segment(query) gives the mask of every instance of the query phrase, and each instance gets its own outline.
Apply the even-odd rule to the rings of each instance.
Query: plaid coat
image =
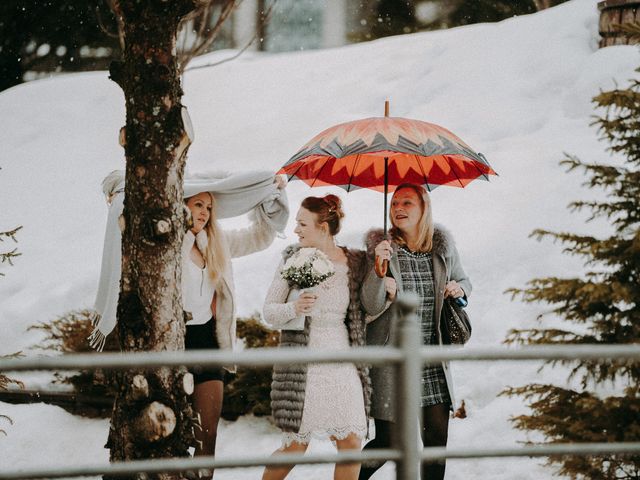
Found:
[[[367,251],[367,273],[361,289],[361,298],[365,312],[376,319],[367,324],[367,345],[393,345],[395,340],[395,308],[388,308],[383,279],[378,278],[373,268],[375,257],[374,248],[384,238],[382,229],[368,231],[365,240]],[[441,226],[435,225],[432,250],[435,298],[435,320],[438,342],[442,344],[440,328],[440,316],[444,299],[444,289],[447,282],[451,280],[458,282],[468,298],[473,288],[463,268],[451,234]],[[395,368],[391,366],[372,367],[370,374],[373,388],[371,407],[371,417],[394,422],[396,416],[395,401]],[[393,253],[388,269],[397,283],[399,295],[404,291],[397,256],[397,245],[392,242]],[[443,362],[443,367],[452,404],[455,405],[453,385],[448,362]]]

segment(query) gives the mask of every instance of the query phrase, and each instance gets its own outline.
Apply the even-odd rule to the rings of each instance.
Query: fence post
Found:
[[[405,293],[398,301],[398,347],[403,351],[404,359],[399,366],[398,384],[396,400],[397,422],[396,429],[398,446],[403,455],[402,461],[397,462],[397,480],[415,480],[419,478],[419,473],[421,454],[418,445],[418,432],[417,427],[420,414],[420,400],[421,370],[422,364],[420,354],[421,336],[415,313],[419,299],[415,294]]]

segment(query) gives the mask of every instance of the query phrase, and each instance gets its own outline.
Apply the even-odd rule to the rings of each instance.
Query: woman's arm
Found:
[[[387,293],[384,279],[378,277],[374,270],[372,260],[368,264],[368,272],[366,275],[361,288],[361,301],[366,313],[370,316],[375,317],[379,316],[388,306],[387,301]]]
[[[259,215],[255,215],[252,225],[247,228],[225,231],[226,241],[232,258],[241,257],[259,251],[263,250],[270,246],[276,235],[276,231],[265,221],[260,219]]]
[[[263,317],[266,322],[274,328],[280,328],[289,321],[297,317],[296,310],[296,306],[294,301],[285,303],[289,293],[290,288],[286,280],[282,278],[281,273],[284,263],[281,261],[277,269],[266,296],[263,308]]]
[[[449,258],[449,279],[457,282],[464,292],[464,296],[468,298],[472,290],[472,285],[467,274],[463,269],[458,250],[454,245],[451,250],[451,254]]]
[[[274,192],[251,212],[252,225],[247,228],[225,232],[228,246],[232,258],[244,256],[267,248],[273,241],[276,235],[276,230],[282,231],[286,225],[289,215],[288,202],[285,190],[286,180],[277,174],[274,178]]]

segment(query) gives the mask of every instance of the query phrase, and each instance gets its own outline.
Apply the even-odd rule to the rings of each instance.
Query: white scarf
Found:
[[[223,173],[212,173],[186,177],[184,181],[184,194],[185,198],[207,191],[215,197],[216,218],[226,218],[241,215],[251,211],[279,232],[283,232],[289,216],[288,202],[286,192],[275,185],[273,172],[260,171],[235,174]],[[123,210],[124,192],[124,171],[114,171],[109,174],[102,183],[104,195],[110,203],[105,235],[100,278],[94,308],[97,313],[93,320],[94,329],[89,338],[90,347],[102,352],[107,337],[115,329],[117,305],[120,288],[121,264],[121,233],[120,218]],[[205,251],[207,243],[206,233],[202,231],[191,240],[190,249],[194,241],[201,252]]]

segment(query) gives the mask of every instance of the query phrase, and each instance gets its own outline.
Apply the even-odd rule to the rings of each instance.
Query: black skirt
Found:
[[[213,316],[207,323],[196,325],[186,325],[185,346],[185,350],[219,349],[216,334],[215,319]],[[223,367],[209,366],[204,367],[200,366],[196,366],[188,369],[193,374],[195,385],[204,382],[214,380],[224,381],[224,371]]]

